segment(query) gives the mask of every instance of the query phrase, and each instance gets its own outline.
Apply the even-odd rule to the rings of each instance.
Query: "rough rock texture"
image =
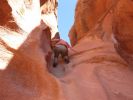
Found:
[[[88,31],[94,28],[94,27],[98,22],[104,15],[105,12],[111,7],[113,2],[110,2],[113,0],[101,0],[103,1],[99,0],[78,0],[77,6],[75,12],[75,21],[72,29],[70,30],[73,31],[69,33],[70,37],[71,42],[72,42],[72,46],[73,45],[77,42],[73,42],[73,39],[71,39],[72,38],[75,38],[71,36],[73,36],[74,33],[77,39],[77,41],[87,34]]]
[[[116,48],[122,57],[125,58],[130,65],[133,66],[133,56],[132,58],[133,52],[133,48],[132,44],[133,40],[132,30],[133,24],[133,17],[132,19],[133,11],[133,4],[132,0],[78,0],[78,2],[75,13],[75,21],[73,26],[70,31],[69,35],[71,42],[72,45],[78,44],[76,43],[85,36],[88,35],[93,36],[91,35],[96,35],[103,39],[104,40],[114,40],[112,41],[116,44]]]
[[[133,66],[133,44],[132,46],[133,40],[133,28],[132,30],[133,24],[133,1],[131,0],[123,0],[123,1],[121,0],[118,4],[115,10],[114,11],[114,15],[113,20],[114,18],[113,22],[114,20],[113,25],[113,30],[115,37],[118,42],[118,51],[123,58],[129,63],[132,68]]]
[[[73,26],[70,31],[69,36],[74,50],[71,50],[72,54],[71,59],[71,66],[74,67],[72,72],[67,75],[63,79],[64,84],[70,84],[68,85],[63,85],[67,88],[64,89],[72,89],[72,91],[67,93],[65,96],[71,100],[133,100],[133,87],[131,83],[133,82],[133,78],[132,77],[133,73],[132,69],[133,65],[133,49],[132,45],[133,41],[133,28],[132,30],[133,24],[133,18],[131,17],[133,14],[133,0],[79,0],[76,8],[75,21]]]
[[[1,4],[0,9],[0,26],[3,26],[8,27],[12,29],[17,29],[18,28],[15,22],[14,21],[12,16],[11,15],[11,8],[8,4],[6,0],[0,0],[0,6]],[[7,13],[8,12],[10,13]]]
[[[33,24],[34,27],[30,33],[25,32],[25,27],[18,31],[11,31],[11,29],[15,29],[21,26],[20,24],[16,27],[12,24],[8,26],[9,29],[5,29],[5,25],[10,21],[6,19],[14,18],[10,15],[12,14],[7,15],[4,11],[3,7],[8,8],[10,14],[10,7],[5,0],[1,0],[0,3],[2,2],[3,6],[0,6],[0,14],[4,17],[3,21],[0,21],[0,25],[4,27],[0,27],[0,87],[0,100],[133,100],[133,82],[132,59],[132,47],[131,43],[133,38],[131,33],[132,31],[132,0],[119,0],[119,2],[116,0],[78,0],[75,17],[75,21],[69,35],[73,46],[69,51],[70,60],[70,64],[64,64],[60,59],[60,63],[56,68],[52,68],[50,58],[51,53],[50,42],[50,29],[46,27],[46,23],[42,22],[38,25],[38,22]],[[40,8],[32,8],[32,1],[37,7],[39,5],[34,2],[39,0],[17,0],[18,2],[25,1],[28,8],[24,8],[32,12],[33,10],[37,10]],[[52,0],[41,0],[40,4],[41,4],[43,8],[43,4]],[[23,17],[24,11],[25,10],[19,9],[20,13]],[[37,21],[42,20],[35,17]],[[26,19],[26,22],[22,25],[28,24]],[[50,74],[48,70],[52,71]],[[29,13],[29,15],[35,13]],[[13,25],[15,27],[9,27]],[[42,8],[40,12],[41,14]]]
[[[41,13],[42,19],[48,27],[50,27],[51,34],[51,38],[55,37],[54,36],[58,31],[58,27],[57,14],[58,0],[48,0],[45,2],[46,3],[41,6]]]
[[[10,7],[8,3],[4,0],[0,0],[3,4],[3,6],[0,6],[0,11],[2,10],[2,12],[0,12],[3,17],[3,22],[1,18],[0,20],[1,26],[0,29],[0,87],[0,100],[63,100],[61,97],[60,87],[57,81],[53,76],[49,74],[48,69],[49,62],[50,58],[51,51],[50,44],[50,30],[49,28],[45,28],[45,25],[42,21],[40,25],[33,26],[35,27],[30,33],[26,33],[24,29],[17,31],[10,31],[14,28],[11,27],[3,27],[10,21],[6,19],[11,17],[11,9],[4,13],[4,9],[2,8],[8,8]],[[32,3],[28,5],[28,0],[26,4],[27,8],[28,6],[27,10],[31,9],[29,10],[32,12],[33,8]],[[24,11],[15,16],[21,17],[22,16],[22,18],[25,11]],[[24,21],[26,22],[21,24],[25,25],[23,24],[29,24],[26,19],[22,21],[21,20],[19,21],[24,22]],[[19,1],[15,3],[21,4],[22,2],[21,1],[23,0],[17,0]],[[37,1],[39,0],[33,0],[33,2]],[[38,20],[39,19],[35,19],[31,21]],[[32,14],[31,12],[30,14],[29,12],[29,16]],[[20,16],[19,15],[19,14],[23,14]],[[18,28],[16,27],[15,27],[16,30]],[[34,4],[37,5],[39,4]],[[18,5],[13,5],[16,6]],[[20,11],[22,10],[21,8]],[[19,28],[19,23],[18,26]]]

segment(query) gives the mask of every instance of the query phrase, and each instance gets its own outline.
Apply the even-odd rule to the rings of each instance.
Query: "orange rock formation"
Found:
[[[133,8],[132,10],[133,0],[78,0],[77,5],[75,12],[75,19],[74,24],[71,29],[69,35],[71,42],[73,46],[69,51],[70,63],[66,65],[61,62],[57,68],[51,68],[50,59],[51,52],[50,43],[50,32],[49,28],[44,28],[44,22],[39,25],[36,24],[35,28],[29,33],[24,32],[20,27],[20,26],[15,23],[11,24],[8,24],[13,18],[11,14],[11,9],[9,5],[5,0],[1,0],[0,3],[3,3],[3,6],[0,6],[0,14],[3,19],[0,23],[1,27],[0,28],[0,87],[0,100],[133,100],[133,77],[132,79],[133,73],[132,69],[133,65],[133,57],[132,59],[133,51],[132,43],[133,39],[132,30],[133,24],[132,16]],[[45,0],[41,0],[41,6],[47,1]],[[28,2],[37,0],[20,0]],[[11,28],[5,30],[5,25],[7,25],[7,28]],[[6,8],[8,13],[3,12]],[[49,67],[52,73],[51,74],[48,70]],[[22,10],[21,15],[25,12],[21,9]],[[52,3],[56,0],[52,0],[51,4]]]

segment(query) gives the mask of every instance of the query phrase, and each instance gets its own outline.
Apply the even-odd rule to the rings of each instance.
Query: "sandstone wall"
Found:
[[[132,5],[132,0],[119,0],[119,2],[116,0],[78,0],[75,17],[75,21],[69,34],[73,47],[69,49],[70,64],[64,64],[62,60],[56,68],[52,68],[50,61],[51,57],[50,39],[50,30],[43,21],[40,22],[41,18],[40,16],[43,9],[43,4],[45,4],[49,1],[41,0],[42,9],[37,5],[39,4],[38,0],[33,0],[33,6],[31,0],[25,0],[26,7],[23,9],[19,9],[19,14],[13,16],[10,14],[17,14],[14,12],[11,13],[11,8],[5,0],[1,0],[0,3],[3,3],[3,6],[0,6],[0,15],[2,15],[3,21],[0,21],[0,85],[0,100],[133,100],[133,87],[132,85],[133,81],[132,62],[132,56],[128,56],[132,54],[132,44],[131,46],[132,38]],[[11,19],[15,20],[15,25],[13,24],[8,25]],[[14,0],[23,5],[23,0]],[[35,21],[31,26],[29,22],[34,20],[31,18],[35,18]],[[26,21],[21,19],[24,14],[25,18],[29,18]],[[15,16],[18,16],[18,18],[22,24],[18,23]],[[8,13],[4,13],[3,8],[7,9]],[[39,17],[30,17],[35,14]],[[30,27],[30,32],[25,31]],[[52,7],[52,12],[55,7]],[[50,6],[47,5],[46,8]],[[28,13],[25,12],[26,9]],[[34,9],[34,5],[36,5]]]
[[[99,0],[78,0],[78,1],[75,11],[75,19],[73,28],[70,30],[75,30],[73,31],[75,32],[71,31],[73,32],[70,31],[70,39],[72,38],[71,35],[74,34],[76,35],[77,41],[87,34],[87,32],[95,27],[99,19],[103,16],[106,11],[107,10],[111,7],[112,3],[111,0],[101,0],[103,1]],[[71,40],[72,42],[74,41],[72,40]]]
[[[132,7],[133,3],[131,0],[78,0],[77,6],[75,12],[75,21],[73,26],[70,31],[69,35],[72,45],[76,45],[79,40],[88,35],[92,36],[93,35],[101,35],[101,39],[102,38],[105,40],[113,40],[114,43],[117,44],[117,47],[116,47],[119,53],[121,53],[120,55],[126,59],[129,58],[127,62],[131,64],[132,64],[132,56],[133,48],[131,43],[132,43],[133,38],[132,34],[132,30],[133,22],[132,17],[131,17],[133,13]]]
[[[133,86],[130,84],[133,82],[133,78],[131,77],[133,74],[132,70],[133,64],[132,65],[133,60],[132,55],[132,43],[131,45],[133,39],[132,34],[133,21],[131,17],[133,13],[132,4],[133,4],[132,0],[78,0],[75,13],[75,19],[74,24],[71,29],[69,35],[73,47],[70,51],[71,62],[69,66],[73,70],[68,74],[62,79],[63,83],[64,90],[66,93],[65,95],[68,100],[133,100],[133,90],[132,92]],[[66,90],[71,90],[71,92],[67,92]]]
[[[13,17],[11,15],[11,8],[8,4],[6,0],[1,0],[0,3],[1,4],[0,9],[0,13],[1,11],[0,16],[0,22],[1,20],[0,24],[1,26],[5,26],[9,27],[13,29],[16,29],[17,27],[16,23],[14,23]],[[10,13],[7,13],[8,12]]]
[[[0,10],[0,63],[0,100],[64,100],[62,99],[61,98],[61,90],[59,89],[59,85],[57,80],[48,72],[48,67],[50,67],[49,63],[50,61],[51,50],[50,45],[50,27],[46,29],[46,25],[42,20],[41,22],[41,17],[38,19],[40,17],[34,17],[35,11],[37,11],[41,7],[37,8],[40,1],[36,0],[21,0],[11,1],[9,0],[9,4],[6,0],[0,0],[0,5],[1,3]],[[39,12],[41,16],[41,11],[36,12],[36,16],[39,16]],[[41,0],[41,4],[45,3],[47,1],[45,0]],[[29,20],[36,21],[34,24]],[[31,15],[31,18],[27,20],[26,18],[30,17]],[[28,29],[32,30],[29,32],[26,30]],[[28,26],[32,23],[32,27]],[[17,9],[17,7],[19,8],[21,9]],[[14,11],[18,11],[17,13]],[[28,16],[26,15],[29,14]]]

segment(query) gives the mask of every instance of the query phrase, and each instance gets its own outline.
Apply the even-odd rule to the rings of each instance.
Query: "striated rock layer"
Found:
[[[78,0],[78,2],[75,13],[75,21],[73,26],[70,31],[69,35],[71,42],[72,45],[76,45],[80,39],[87,35],[94,36],[101,36],[99,37],[103,39],[101,40],[110,40],[114,42],[115,45],[116,43],[116,47],[121,56],[131,65],[129,66],[133,66],[132,61],[133,63],[133,59],[132,57],[133,53],[133,49],[132,44],[133,38],[132,31],[133,21],[131,16],[133,15],[133,4],[132,0]]]
[[[50,21],[43,17],[43,14],[49,14],[50,12],[54,13],[54,18],[56,17],[57,7],[56,0],[40,0],[41,7],[40,8],[38,0],[14,0],[17,1],[13,3],[13,0],[7,0],[11,2],[5,2],[5,0],[1,0],[0,3],[4,3],[0,8],[0,17],[2,16],[3,20],[0,19],[0,85],[0,100],[133,100],[133,89],[132,82],[133,84],[132,57],[133,49],[131,43],[133,39],[132,36],[132,28],[133,24],[132,19],[133,4],[132,0],[78,0],[76,9],[75,14],[75,20],[74,24],[71,29],[69,35],[73,47],[69,49],[70,63],[65,65],[62,61],[56,68],[52,68],[50,61],[52,52],[50,46],[51,29],[56,30],[58,25],[55,23],[51,24]],[[20,6],[16,6],[16,4],[20,4]],[[7,24],[11,22],[14,24]],[[48,72],[51,70],[52,74]],[[6,13],[3,11],[6,9]],[[40,21],[42,17],[43,21]]]
[[[46,29],[46,25],[42,20],[41,23],[39,17],[40,19],[41,11],[39,6],[39,0],[17,0],[15,1],[9,0],[9,3],[4,0],[1,0],[0,3],[4,3],[0,7],[0,11],[2,11],[0,15],[2,15],[0,21],[1,25],[0,30],[0,87],[0,100],[62,100],[60,86],[56,78],[49,74],[47,66],[48,67],[49,66],[51,50],[50,45],[50,27]],[[10,21],[12,21],[16,24],[6,24]],[[46,2],[46,0],[41,0],[41,4]],[[8,8],[5,14],[5,9],[3,8]],[[16,28],[20,26],[20,29]],[[36,16],[32,15],[36,14]],[[4,26],[7,25],[7,27]],[[14,29],[16,30],[11,30]]]
[[[132,45],[133,41],[132,29],[133,25],[133,18],[131,17],[133,14],[133,0],[78,0],[77,6],[75,12],[75,20],[74,24],[71,29],[69,35],[74,50],[71,50],[72,54],[71,59],[73,70],[69,75],[65,76],[65,84],[70,84],[65,87],[73,92],[68,92],[66,97],[67,97],[71,100],[133,100],[133,88],[132,84],[133,80],[132,76],[133,74],[132,68],[133,68],[133,49]]]

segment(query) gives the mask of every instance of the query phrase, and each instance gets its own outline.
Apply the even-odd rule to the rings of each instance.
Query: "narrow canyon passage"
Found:
[[[40,2],[37,0],[0,0],[0,68],[0,100],[133,100],[133,69],[132,71],[133,63],[133,44],[132,46],[133,40],[133,28],[132,30],[133,24],[133,0],[78,0],[75,11],[74,23],[71,28],[69,32],[69,36],[72,47],[69,50],[70,63],[65,64],[60,57],[58,66],[54,68],[52,65],[53,57],[50,61],[50,57],[52,56],[51,42],[51,38],[58,32],[57,13],[58,0],[40,0]]]

